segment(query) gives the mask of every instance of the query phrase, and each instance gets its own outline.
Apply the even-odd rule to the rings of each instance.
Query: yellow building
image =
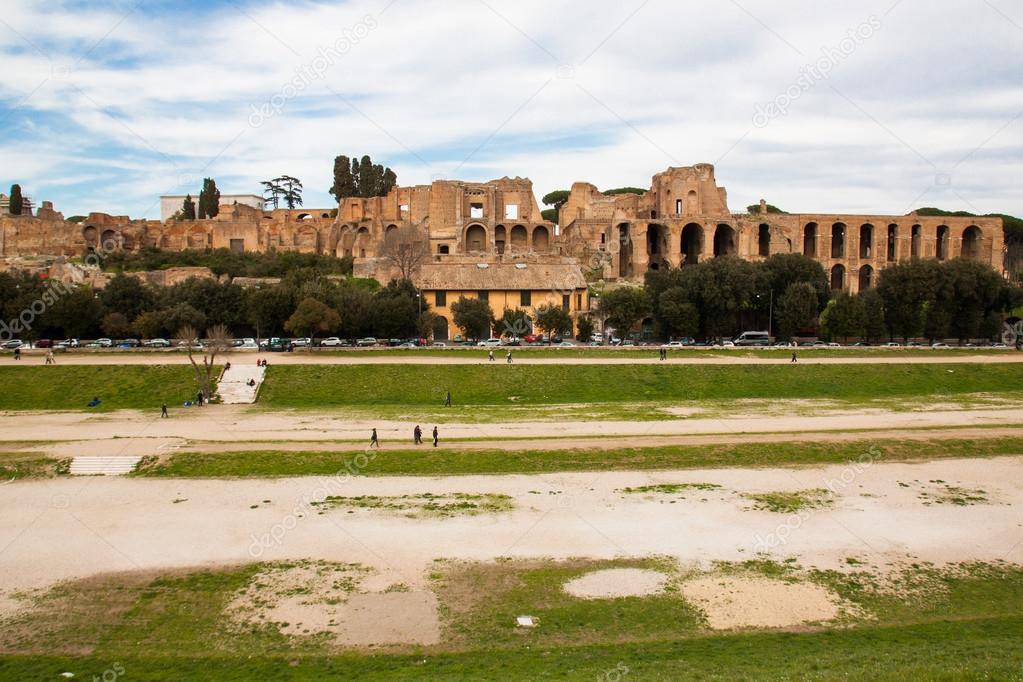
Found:
[[[431,310],[439,316],[434,332],[434,340],[446,340],[463,333],[454,325],[451,307],[461,298],[482,298],[487,300],[495,316],[499,319],[505,310],[521,309],[534,316],[536,309],[545,305],[558,305],[567,309],[574,321],[589,311],[590,304],[586,281],[578,264],[524,262],[432,263],[422,266],[413,279]],[[515,330],[517,335],[523,335],[530,330]],[[500,336],[506,332],[497,328],[495,335]]]

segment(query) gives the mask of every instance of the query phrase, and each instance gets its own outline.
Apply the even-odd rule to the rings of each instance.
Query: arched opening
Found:
[[[845,285],[845,267],[839,264],[834,266],[831,271],[830,285],[832,290],[842,290]]]
[[[466,252],[471,253],[482,253],[487,251],[487,231],[482,225],[475,224],[469,226],[466,230],[464,243]]]
[[[846,251],[845,247],[846,231],[846,226],[842,223],[836,223],[832,226],[831,243],[831,258],[844,258]]]
[[[817,249],[818,227],[817,223],[811,222],[804,227],[803,244],[803,255],[814,258],[817,256]]]
[[[366,249],[369,239],[369,230],[365,227],[360,227],[357,232],[356,241],[356,249],[359,258],[366,258]]]
[[[302,221],[307,220],[311,220],[312,216],[308,213],[302,213],[297,216],[297,220]]]
[[[874,227],[870,224],[865,224],[860,227],[859,242],[859,258],[864,259],[869,259],[873,257],[873,243]]]
[[[522,225],[516,225],[511,229],[510,236],[510,241],[512,249],[518,251],[525,251],[528,247],[528,236],[526,228]]]
[[[681,240],[682,266],[694,265],[698,263],[702,254],[703,240],[703,227],[694,223],[690,223],[685,226],[681,233]]]
[[[631,226],[627,223],[618,225],[619,277],[625,278],[631,276],[633,249],[633,245],[631,237]]]
[[[86,226],[83,230],[83,236],[86,246],[94,248],[97,244],[98,236],[98,231],[96,227],[92,226]]]
[[[687,193],[686,200],[686,212],[690,215],[694,215],[699,213],[699,205],[698,196],[697,191],[691,190]]]
[[[325,219],[329,219],[330,215],[329,213],[322,213],[321,216],[321,218]]]
[[[720,224],[715,229],[713,249],[715,257],[735,255],[736,251],[735,236],[735,231],[730,225]]]
[[[765,258],[770,256],[771,252],[771,239],[770,226],[767,224],[760,224],[758,228],[758,255]]]
[[[859,269],[858,286],[858,292],[862,292],[870,289],[873,285],[873,279],[874,271],[871,265],[864,265]]]
[[[550,238],[548,229],[544,226],[537,226],[532,233],[533,251],[544,252],[548,251],[550,243]]]
[[[647,226],[647,252],[649,268],[652,270],[658,270],[667,255],[667,229],[661,225],[651,224]]]
[[[434,321],[432,329],[433,337],[433,341],[447,341],[449,338],[449,324],[447,319],[439,315]]]
[[[911,229],[911,257],[915,259],[920,257],[921,237],[921,225],[913,225]]]
[[[111,251],[119,248],[119,246],[116,233],[112,230],[103,230],[101,234],[101,248],[105,251]]]
[[[949,227],[942,225],[937,228],[936,233],[935,255],[938,260],[946,260],[948,256]]]
[[[135,240],[132,236],[128,234],[122,233],[121,238],[121,248],[125,250],[134,250],[136,246]]]
[[[887,251],[886,260],[889,262],[894,262],[897,258],[898,225],[894,224],[889,224],[887,231]]]
[[[398,226],[394,224],[390,224],[385,228],[385,232],[384,234],[385,238],[393,232],[397,230]]]
[[[506,251],[507,235],[507,231],[505,225],[497,225],[495,228],[495,249],[498,254],[502,254]]]
[[[980,244],[982,236],[980,228],[976,226],[969,226],[963,232],[961,254],[962,258],[975,260],[980,258]]]

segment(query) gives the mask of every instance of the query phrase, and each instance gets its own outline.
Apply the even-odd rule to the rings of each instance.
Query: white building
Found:
[[[221,194],[219,202],[221,206],[229,206],[235,203],[246,205],[262,210],[265,206],[263,198],[258,195],[234,194]],[[160,221],[165,222],[181,209],[187,195],[164,195],[160,197],[161,214]],[[198,193],[191,195],[198,212]]]
[[[22,215],[32,215],[34,204],[31,198],[26,195],[23,195],[23,202]],[[0,192],[0,213],[8,213],[9,211],[10,200],[8,195]]]

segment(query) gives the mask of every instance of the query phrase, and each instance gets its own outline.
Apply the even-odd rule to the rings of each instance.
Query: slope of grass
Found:
[[[116,365],[82,366],[60,365],[56,366],[30,366],[0,367],[0,410],[64,410],[159,409],[161,404],[178,405],[187,400],[195,399],[196,387],[193,370],[190,366],[172,365]],[[88,403],[96,396],[102,401],[98,408],[89,408]]]
[[[372,450],[365,453],[265,451],[214,453],[174,453],[142,467],[137,475],[157,477],[273,477],[323,475],[440,475],[542,473],[566,471],[656,470],[699,468],[807,465],[878,461],[902,461],[962,457],[980,457],[1023,454],[1023,438],[995,436],[989,439],[940,439],[916,441],[872,440],[826,443],[807,442],[692,445],[613,449],[491,450],[449,450],[429,448],[414,450]]]
[[[923,400],[1005,390],[1017,386],[1023,377],[1023,364],[956,364],[856,365],[756,365],[732,366],[710,365],[546,365],[413,365],[271,366],[260,394],[260,404],[270,407],[309,408],[382,405],[422,406],[442,404],[448,390],[457,405],[534,405],[644,401],[686,401],[744,399],[830,399],[855,402],[897,397]]]

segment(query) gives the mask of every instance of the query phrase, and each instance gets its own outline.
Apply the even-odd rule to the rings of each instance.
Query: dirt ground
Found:
[[[944,460],[915,464],[861,464],[794,469],[743,469],[639,473],[622,472],[499,476],[364,478],[303,478],[272,480],[157,480],[97,477],[16,482],[0,487],[0,604],[10,613],[17,592],[48,587],[59,581],[113,571],[236,564],[260,560],[318,560],[360,565],[379,575],[377,592],[399,583],[414,592],[424,590],[434,559],[492,561],[499,558],[673,556],[684,566],[708,567],[714,561],[740,561],[753,558],[796,559],[800,566],[844,570],[848,556],[877,571],[911,562],[1009,561],[1023,564],[1023,457],[982,460]],[[514,498],[514,511],[491,515],[409,519],[387,515],[317,514],[311,503],[330,495],[407,495],[432,491],[505,494]],[[789,515],[751,509],[743,495],[750,492],[796,491],[824,487],[834,491],[833,506]],[[623,495],[621,488],[671,483],[701,483],[722,486],[716,493]],[[983,501],[961,505],[923,495],[932,481],[984,493]]]

